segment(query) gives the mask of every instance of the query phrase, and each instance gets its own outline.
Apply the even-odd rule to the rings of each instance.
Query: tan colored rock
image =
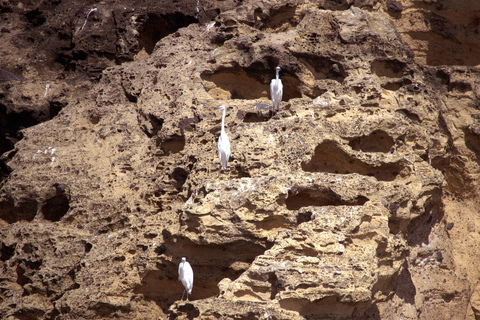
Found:
[[[448,32],[441,26],[459,25],[456,9],[473,19],[464,2],[401,2],[402,8],[390,1],[248,1],[238,3],[231,1],[167,2],[145,2],[133,8],[130,3],[106,4],[90,17],[85,30],[78,31],[84,19],[83,7],[66,8],[47,1],[34,8],[13,7],[8,25],[19,28],[13,34],[3,31],[6,40],[23,31],[41,43],[26,49],[25,56],[47,44],[40,35],[55,34],[50,51],[41,52],[51,67],[42,79],[39,59],[16,64],[26,82],[2,85],[0,116],[0,170],[0,312],[8,319],[98,319],[111,318],[246,319],[475,319],[478,315],[478,184],[480,152],[477,73],[474,55],[460,53],[465,47],[475,52],[475,43],[466,44],[465,26]],[[220,173],[216,145],[222,118],[213,108],[223,104],[228,107],[225,124],[233,148],[228,173]],[[285,96],[278,113],[271,117],[268,85],[277,65],[281,65]],[[179,302],[183,288],[177,277],[178,262],[186,255],[196,275],[190,302]],[[443,57],[439,44],[450,43],[445,60],[462,65],[435,67]],[[7,42],[8,64],[22,53],[14,42]],[[32,113],[32,123],[15,123],[20,114]],[[69,37],[72,47],[58,52],[65,42]],[[61,72],[54,82],[50,75]],[[71,22],[71,29],[59,22]]]

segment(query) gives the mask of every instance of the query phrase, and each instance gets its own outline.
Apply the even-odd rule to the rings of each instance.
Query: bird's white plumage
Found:
[[[279,73],[281,69],[280,67],[276,67],[276,78],[271,80],[270,88],[270,92],[273,106],[273,112],[277,111],[279,110],[279,106],[282,99],[283,93],[283,86],[282,82],[279,77]]]
[[[223,105],[215,109],[223,110],[221,132],[219,137],[217,146],[218,146],[219,157],[221,166],[224,170],[226,170],[230,155],[230,142],[225,130],[225,124],[224,126],[226,111],[225,105],[224,107]]]
[[[185,289],[183,294],[182,297],[182,301],[186,290],[187,294],[187,301],[188,299],[188,295],[191,294],[193,287],[193,283],[194,277],[193,270],[189,262],[187,262],[185,257],[182,257],[182,261],[179,265],[178,272],[179,276],[178,278],[182,283]]]

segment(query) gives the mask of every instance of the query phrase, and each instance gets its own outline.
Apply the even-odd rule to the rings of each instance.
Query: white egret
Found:
[[[273,106],[273,112],[274,112],[279,110],[279,106],[282,99],[283,93],[283,86],[282,82],[279,77],[279,73],[281,69],[281,68],[277,66],[276,69],[276,78],[271,80],[270,88],[270,92]]]
[[[194,274],[191,265],[187,262],[185,257],[182,257],[182,261],[179,265],[178,271],[179,275],[178,280],[181,281],[185,289],[182,295],[182,302],[186,290],[187,293],[187,302],[188,300],[188,295],[191,294],[193,287]]]
[[[215,109],[219,110],[223,110],[222,120],[221,131],[218,141],[218,148],[220,163],[221,167],[225,170],[227,170],[227,164],[229,160],[230,154],[230,142],[225,130],[224,122],[225,120],[226,110],[225,106],[221,106]]]

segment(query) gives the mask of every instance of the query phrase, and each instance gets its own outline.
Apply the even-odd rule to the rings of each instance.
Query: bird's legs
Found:
[[[184,289],[184,291],[182,295],[181,301],[183,301],[184,296],[186,289]],[[187,293],[187,301],[188,299],[188,291]]]

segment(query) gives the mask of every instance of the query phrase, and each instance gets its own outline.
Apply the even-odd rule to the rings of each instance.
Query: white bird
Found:
[[[281,68],[277,66],[276,69],[276,78],[271,80],[270,87],[270,91],[273,107],[273,112],[277,111],[279,110],[279,106],[282,99],[283,93],[283,86],[282,82],[279,77],[279,73],[281,69]]]
[[[222,123],[221,128],[221,132],[218,141],[218,148],[220,163],[221,167],[225,170],[227,170],[227,164],[229,160],[230,154],[230,142],[225,130],[224,124],[226,112],[226,108],[223,105],[215,109],[219,110],[223,110]]]
[[[187,262],[185,257],[182,257],[182,261],[179,265],[178,271],[179,275],[178,280],[181,281],[185,289],[182,295],[182,302],[185,292],[186,290],[187,292],[187,302],[188,300],[188,295],[191,294],[193,287],[194,274],[191,265]]]

